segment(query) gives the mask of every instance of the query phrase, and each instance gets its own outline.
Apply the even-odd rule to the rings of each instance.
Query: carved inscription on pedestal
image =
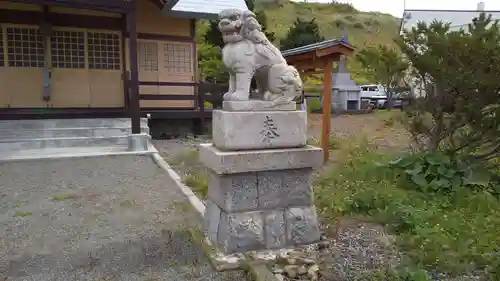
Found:
[[[265,142],[269,144],[275,139],[281,136],[278,132],[278,129],[276,125],[274,120],[269,116],[266,116],[266,118],[263,125],[264,128],[262,129],[261,134],[262,142]]]

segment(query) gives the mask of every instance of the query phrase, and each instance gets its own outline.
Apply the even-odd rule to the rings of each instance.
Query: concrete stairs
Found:
[[[46,158],[57,158],[125,154],[141,154],[150,152],[150,149],[154,149],[147,140],[144,149],[131,148],[131,121],[127,118],[111,118],[109,119],[58,119],[36,120],[12,120],[0,121],[0,161]],[[141,119],[141,138],[149,140],[149,130],[146,119]]]

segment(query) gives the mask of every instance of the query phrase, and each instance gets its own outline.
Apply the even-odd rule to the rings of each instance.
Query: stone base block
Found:
[[[323,156],[322,149],[317,147],[307,146],[301,148],[281,149],[254,150],[244,151],[223,151],[217,148],[212,144],[202,144],[200,147],[200,161],[208,168],[217,174],[227,174],[251,172],[283,170],[290,169],[311,168],[320,167],[323,162]]]
[[[286,104],[277,105],[273,106],[271,101],[255,100],[251,100],[247,101],[224,101],[223,104],[222,109],[226,111],[295,111],[297,107],[295,102],[291,102]]]
[[[237,212],[252,211],[264,209],[279,209],[297,206],[309,206],[313,204],[313,193],[311,185],[312,168],[304,168],[302,169],[297,169],[273,171],[264,171],[260,172],[219,175],[212,173],[209,181],[208,198],[226,213]]]
[[[287,148],[302,147],[306,145],[307,139],[307,113],[303,111],[234,111],[214,110],[212,124],[213,142],[215,146],[221,150],[229,151],[240,150],[279,148]]]
[[[208,201],[206,213],[204,218],[207,238],[214,246],[224,254],[243,253],[257,250],[274,249],[278,249],[315,243],[320,240],[320,235],[316,211],[313,206],[305,207],[295,207],[278,210],[264,210],[248,212],[230,213],[223,212],[215,203]]]

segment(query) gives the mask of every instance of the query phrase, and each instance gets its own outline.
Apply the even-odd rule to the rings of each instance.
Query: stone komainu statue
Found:
[[[264,34],[260,25],[251,11],[243,11],[236,9],[223,10],[219,14],[219,26],[225,45],[222,51],[223,62],[230,72],[229,90],[224,96],[224,100],[229,101],[246,101],[250,99],[249,91],[252,77],[256,79],[259,96],[266,101],[272,101],[271,106],[293,102],[298,97],[302,96],[303,85],[299,74],[295,67],[288,65],[281,53],[267,38]]]

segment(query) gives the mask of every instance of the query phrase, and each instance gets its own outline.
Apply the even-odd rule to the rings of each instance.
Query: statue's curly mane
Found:
[[[242,17],[242,25],[241,34],[243,38],[251,41],[256,44],[261,44],[269,42],[265,35],[262,31],[262,27],[256,19],[255,14],[250,11],[244,11]]]

